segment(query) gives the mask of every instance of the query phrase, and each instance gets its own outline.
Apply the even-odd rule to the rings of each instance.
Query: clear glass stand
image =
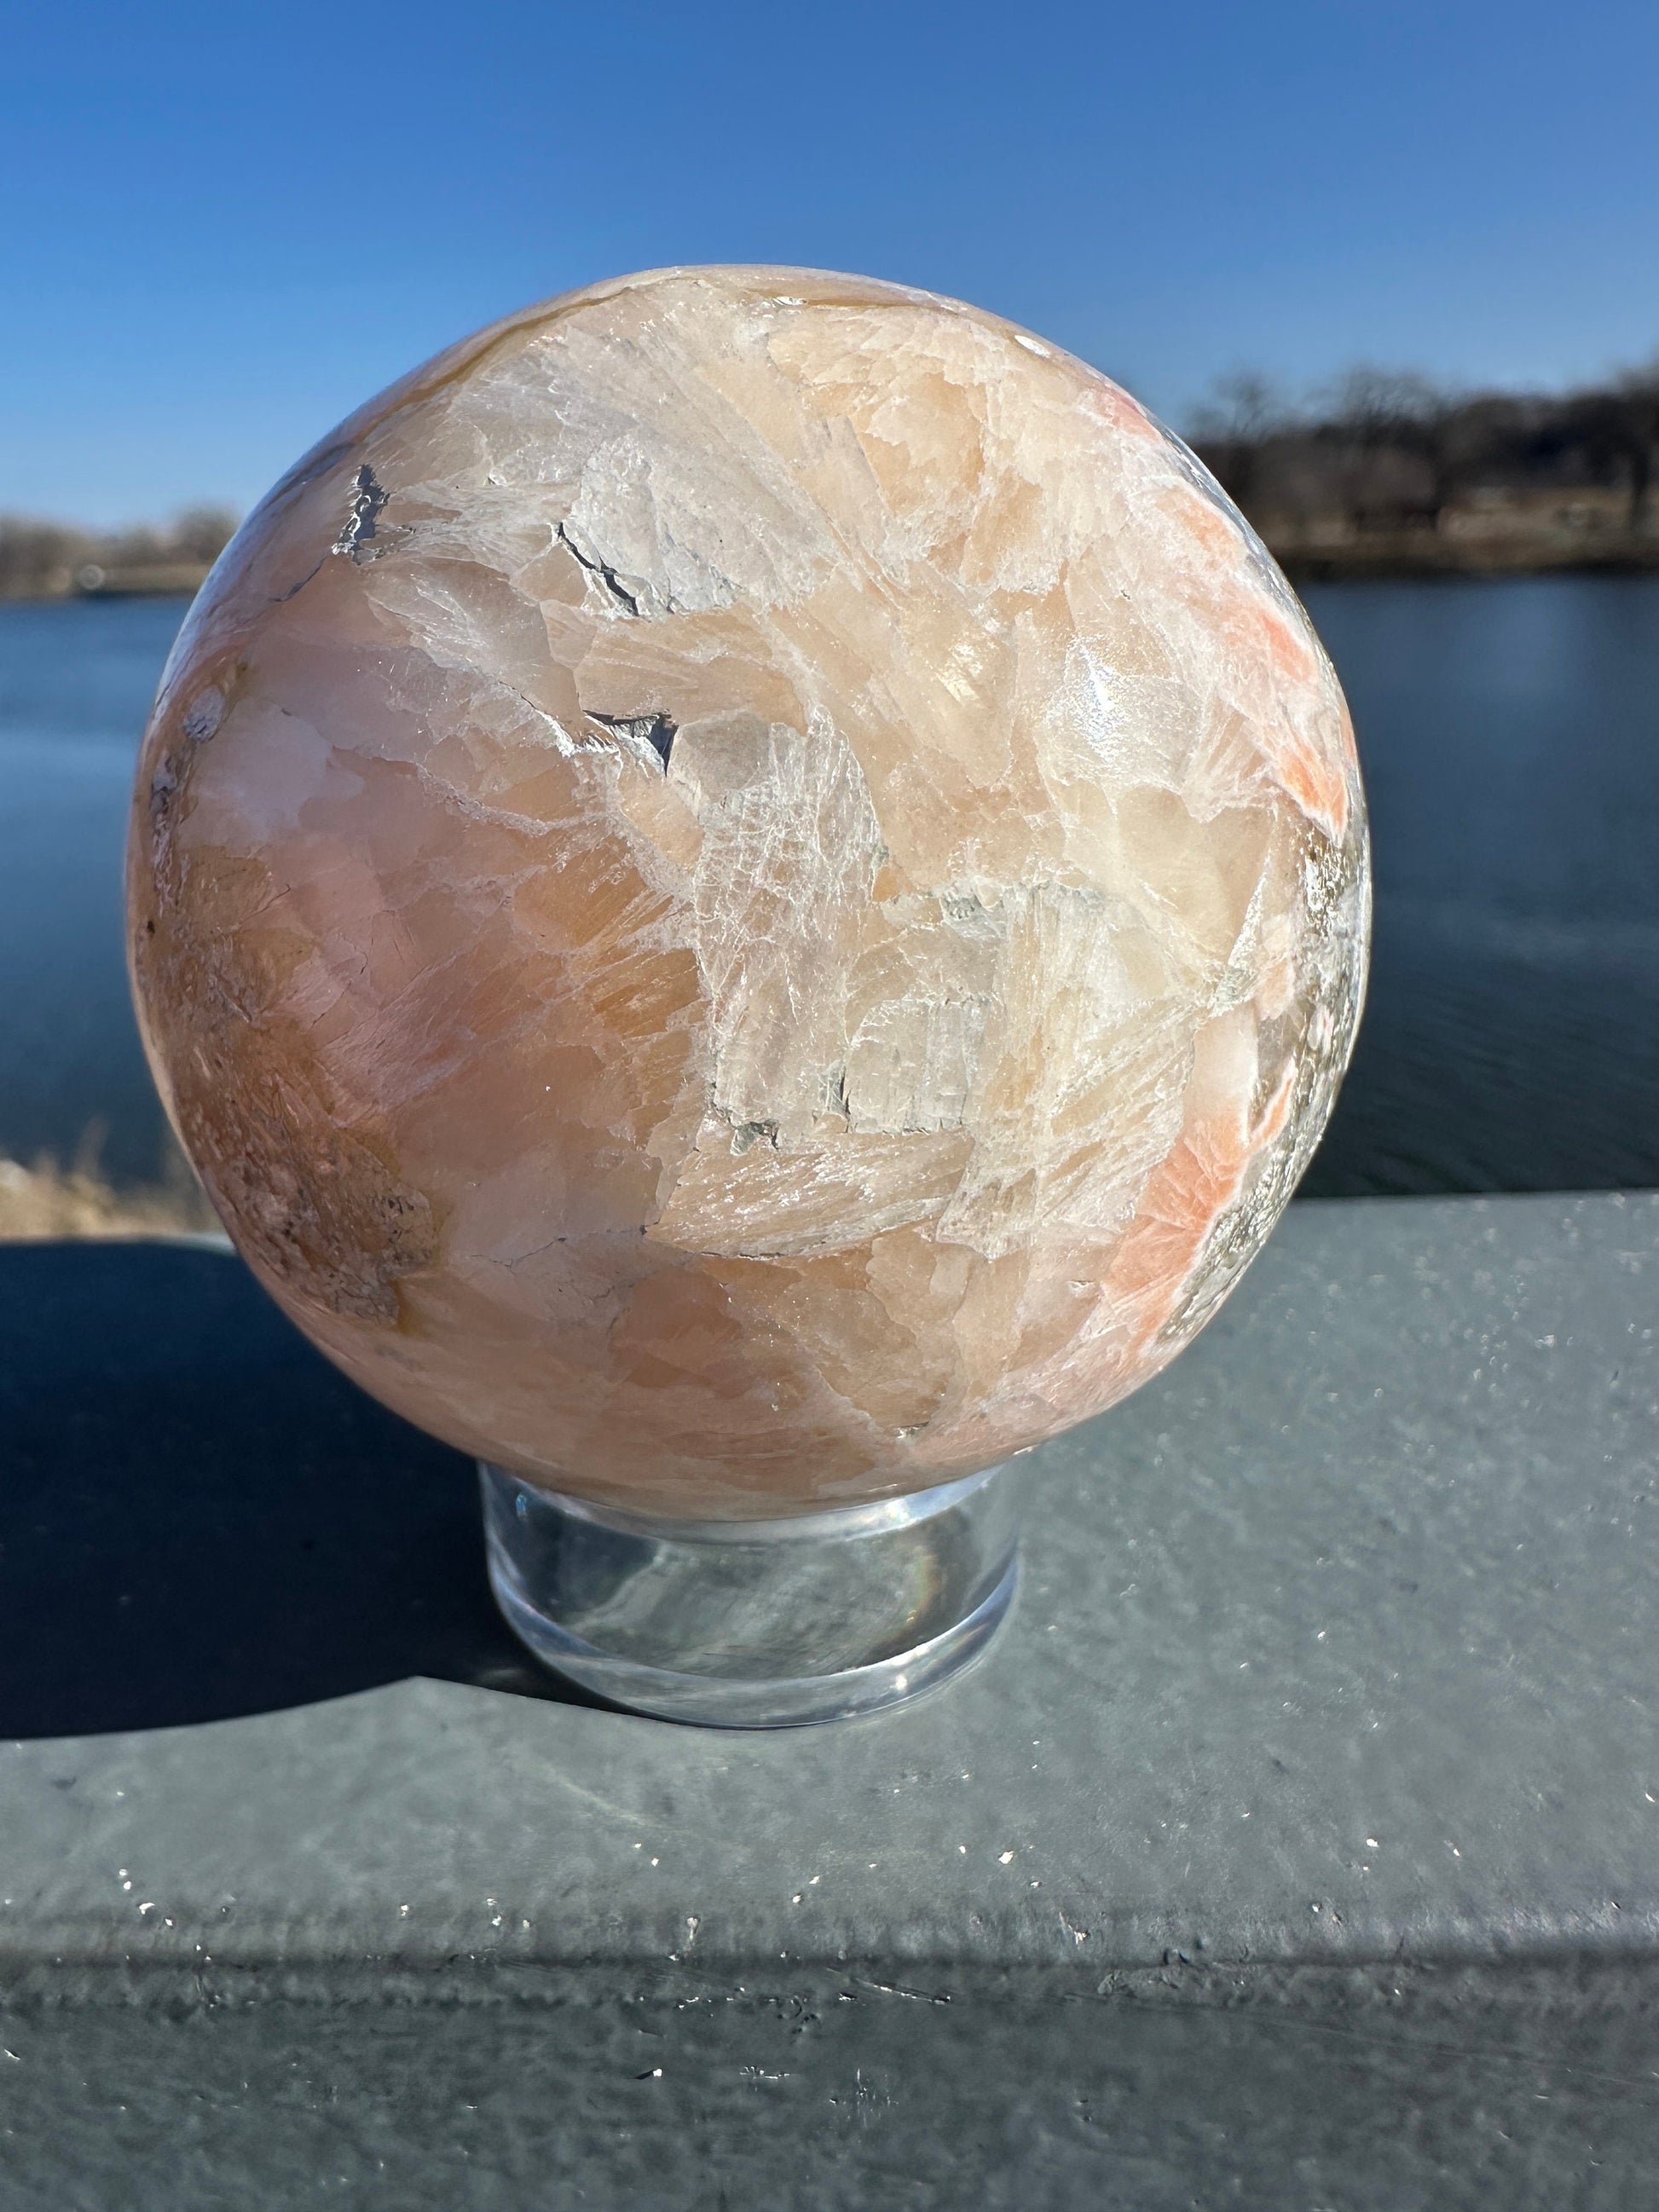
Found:
[[[1009,1608],[1017,1577],[1017,1478],[1008,1464],[905,1498],[790,1518],[750,1522],[657,1521],[596,1507],[535,1487],[498,1468],[480,1463],[489,1566],[495,1596],[517,1636],[547,1666],[617,1704],[651,1715],[706,1725],[751,1728],[796,1725],[866,1714],[914,1697],[959,1673],[984,1650]]]

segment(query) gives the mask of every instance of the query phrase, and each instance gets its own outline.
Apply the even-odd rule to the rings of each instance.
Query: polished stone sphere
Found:
[[[1330,1111],[1362,998],[1369,897],[1362,791],[1340,687],[1298,604],[1253,534],[1194,458],[1106,377],[1008,323],[931,295],[816,271],[695,267],[622,279],[523,312],[454,348],[362,408],[270,491],[212,573],[169,661],[143,750],[130,855],[131,957],[147,1048],[177,1129],[248,1265],[299,1326],[365,1388],[434,1432],[550,1487],[651,1513],[746,1518],[905,1493],[996,1462],[1111,1405],[1165,1364],[1217,1307],[1285,1203]]]

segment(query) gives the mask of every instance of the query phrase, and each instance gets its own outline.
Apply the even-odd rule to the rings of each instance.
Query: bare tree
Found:
[[[167,526],[141,525],[114,532],[93,532],[55,522],[0,514],[0,598],[55,597],[76,588],[99,588],[113,574],[118,580],[120,572],[166,572],[166,587],[177,589],[189,582],[188,570],[204,568],[216,558],[236,528],[236,517],[226,507],[202,506],[185,510]]]
[[[94,541],[86,533],[62,525],[21,517],[0,515],[0,598],[23,598],[65,590],[76,568],[90,557]]]
[[[1659,356],[1650,364],[1610,377],[1596,386],[1566,394],[1460,392],[1413,370],[1361,364],[1300,409],[1287,402],[1262,375],[1243,370],[1218,380],[1192,422],[1192,436],[1206,460],[1248,513],[1290,537],[1310,525],[1341,520],[1352,538],[1392,535],[1403,528],[1442,526],[1449,511],[1474,491],[1565,491],[1592,483],[1622,491],[1629,538],[1659,529]]]
[[[1361,364],[1349,369],[1336,385],[1323,426],[1332,441],[1347,447],[1349,505],[1356,526],[1365,527],[1425,520],[1437,525],[1449,500],[1455,478],[1454,443],[1446,434],[1456,404],[1444,389],[1419,372]]]
[[[1625,411],[1629,500],[1627,526],[1632,534],[1641,533],[1647,527],[1649,500],[1652,483],[1655,451],[1659,445],[1659,356],[1644,366],[1620,375],[1613,390]]]
[[[203,504],[184,509],[174,520],[170,534],[173,550],[179,557],[210,563],[216,558],[238,526],[238,519],[233,509],[219,505]]]
[[[1261,464],[1266,445],[1289,421],[1289,411],[1277,387],[1261,372],[1243,367],[1214,380],[1210,398],[1194,411],[1190,427],[1191,439],[1231,497],[1248,511],[1260,489]]]

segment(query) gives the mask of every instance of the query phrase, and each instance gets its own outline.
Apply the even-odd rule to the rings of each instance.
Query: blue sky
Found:
[[[1170,0],[1155,8],[1042,0],[750,4],[752,0],[536,0],[81,4],[0,3],[0,507],[117,522],[210,496],[245,505],[301,449],[356,402],[453,337],[519,304],[608,274],[676,261],[775,260],[866,271],[953,293],[1016,318],[1104,367],[1177,422],[1215,375],[1246,363],[1305,386],[1363,358],[1471,380],[1558,385],[1659,350],[1659,7],[1605,0],[1567,9],[1532,1]]]

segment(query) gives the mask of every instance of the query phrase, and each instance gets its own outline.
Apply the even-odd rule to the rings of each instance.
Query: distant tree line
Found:
[[[116,532],[98,532],[54,521],[0,514],[0,598],[47,598],[110,590],[191,589],[234,533],[238,519],[228,510],[214,505],[188,507],[167,526],[140,526]]]
[[[1624,559],[1659,566],[1659,522],[1653,497],[1659,465],[1659,356],[1650,365],[1559,394],[1455,390],[1415,371],[1356,366],[1329,388],[1298,401],[1250,370],[1222,378],[1187,427],[1191,443],[1281,556],[1314,568],[1378,548],[1425,566],[1542,565]],[[0,514],[0,599],[194,587],[234,530],[236,516],[221,507],[189,507],[169,525],[99,533],[55,522]]]
[[[1659,447],[1659,364],[1656,362],[1590,387],[1554,395],[1451,390],[1416,372],[1356,367],[1328,391],[1297,404],[1260,375],[1244,371],[1223,380],[1188,428],[1193,444],[1238,503],[1268,537],[1295,537],[1317,524],[1334,525],[1355,536],[1441,530],[1462,510],[1504,508],[1575,519],[1579,526],[1644,538],[1651,528],[1650,499]]]

